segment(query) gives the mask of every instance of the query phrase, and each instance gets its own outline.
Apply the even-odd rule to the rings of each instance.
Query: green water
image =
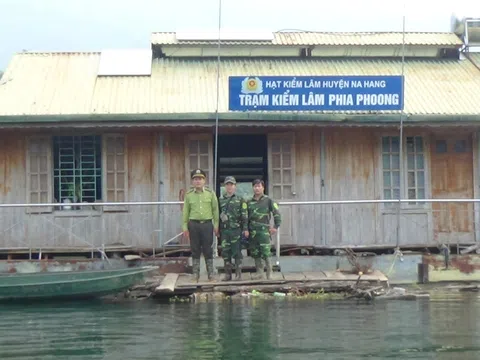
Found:
[[[232,303],[172,304],[158,304],[147,301],[120,303],[93,302],[72,304],[2,305],[0,309],[0,359],[224,359],[410,359],[480,359],[480,299],[477,294],[460,293],[418,301],[393,301],[372,303],[345,301],[290,300],[284,298],[268,301],[257,299]]]

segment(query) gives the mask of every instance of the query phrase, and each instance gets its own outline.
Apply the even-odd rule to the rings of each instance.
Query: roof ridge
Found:
[[[325,34],[340,35],[338,34],[346,35],[369,34],[403,34],[403,31],[326,31],[304,30],[288,30],[284,31],[280,30],[278,31],[272,31],[273,34],[302,34],[306,33],[313,34]],[[452,31],[405,31],[406,34],[456,34]],[[179,31],[154,31],[150,34],[175,34]],[[201,32],[205,30],[197,30]]]
[[[331,34],[336,35],[340,34],[344,35],[346,34],[350,35],[363,34],[403,34],[403,31],[340,31],[336,32],[330,31],[288,31],[284,32],[280,31],[275,33],[304,33],[327,34]],[[448,31],[440,32],[442,31],[429,32],[431,31],[405,31],[406,34],[454,34],[454,32]]]
[[[37,51],[28,51],[16,52],[15,55],[63,55],[67,54],[78,55],[92,55],[90,54],[100,55],[102,51],[46,51],[41,50]]]

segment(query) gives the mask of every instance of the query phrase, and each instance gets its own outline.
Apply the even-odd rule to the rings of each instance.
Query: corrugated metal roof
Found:
[[[480,68],[480,53],[469,53],[468,55],[471,60],[474,64]]]
[[[147,114],[211,114],[215,112],[216,102],[216,74],[217,64],[215,60],[173,59],[156,59],[153,63],[151,76],[137,76],[97,77],[100,55],[96,53],[21,53],[14,57],[0,83],[0,116],[32,115]],[[431,115],[480,114],[480,72],[472,62],[442,59],[408,59],[405,64],[406,87],[405,92],[405,113],[417,115]],[[401,60],[397,59],[309,59],[230,59],[221,61],[221,67],[219,112],[228,113],[228,76],[259,75],[321,76],[326,75],[399,75],[401,71]]]
[[[221,41],[222,44],[237,45],[273,45],[288,46],[331,45],[374,45],[378,46],[385,45],[402,45],[403,41],[403,32],[389,32],[361,33],[357,32],[347,33],[311,32],[275,32],[273,41]],[[410,45],[455,46],[462,45],[462,42],[458,36],[453,33],[443,32],[432,32],[428,33],[412,32],[405,32],[405,44]],[[203,41],[195,40],[193,41],[177,40],[175,32],[158,32],[151,35],[151,43],[157,45],[197,45],[216,44],[218,40],[211,40]]]

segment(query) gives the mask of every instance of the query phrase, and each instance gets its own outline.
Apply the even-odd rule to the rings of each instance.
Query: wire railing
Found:
[[[280,264],[281,246],[343,247],[367,246],[419,246],[460,244],[471,244],[477,242],[480,225],[480,199],[458,199],[331,200],[299,201],[279,201],[282,225],[273,242],[277,264]],[[77,203],[0,204],[0,248],[5,249],[27,250],[32,258],[54,249],[58,252],[63,249],[73,252],[83,248],[107,258],[107,252],[135,249],[150,249],[153,255],[166,254],[169,247],[189,248],[188,240],[182,236],[181,223],[181,206],[184,201],[152,201],[148,202],[127,202]],[[396,209],[400,209],[403,239],[398,239]],[[118,210],[107,210],[111,206]]]

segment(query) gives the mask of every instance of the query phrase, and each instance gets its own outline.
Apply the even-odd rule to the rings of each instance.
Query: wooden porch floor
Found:
[[[223,274],[217,274],[213,280],[209,282],[206,275],[202,275],[197,283],[191,274],[187,274],[167,273],[159,286],[155,290],[155,294],[160,295],[170,295],[183,294],[195,292],[214,292],[218,291],[222,292],[235,293],[256,289],[260,291],[270,292],[279,291],[288,291],[292,289],[302,289],[332,291],[340,290],[347,287],[355,285],[360,288],[367,288],[373,286],[386,286],[388,282],[388,278],[377,269],[367,274],[361,275],[337,271],[299,272],[292,273],[278,272],[272,272],[272,280],[252,279],[255,273],[242,273],[242,281],[222,281]]]

